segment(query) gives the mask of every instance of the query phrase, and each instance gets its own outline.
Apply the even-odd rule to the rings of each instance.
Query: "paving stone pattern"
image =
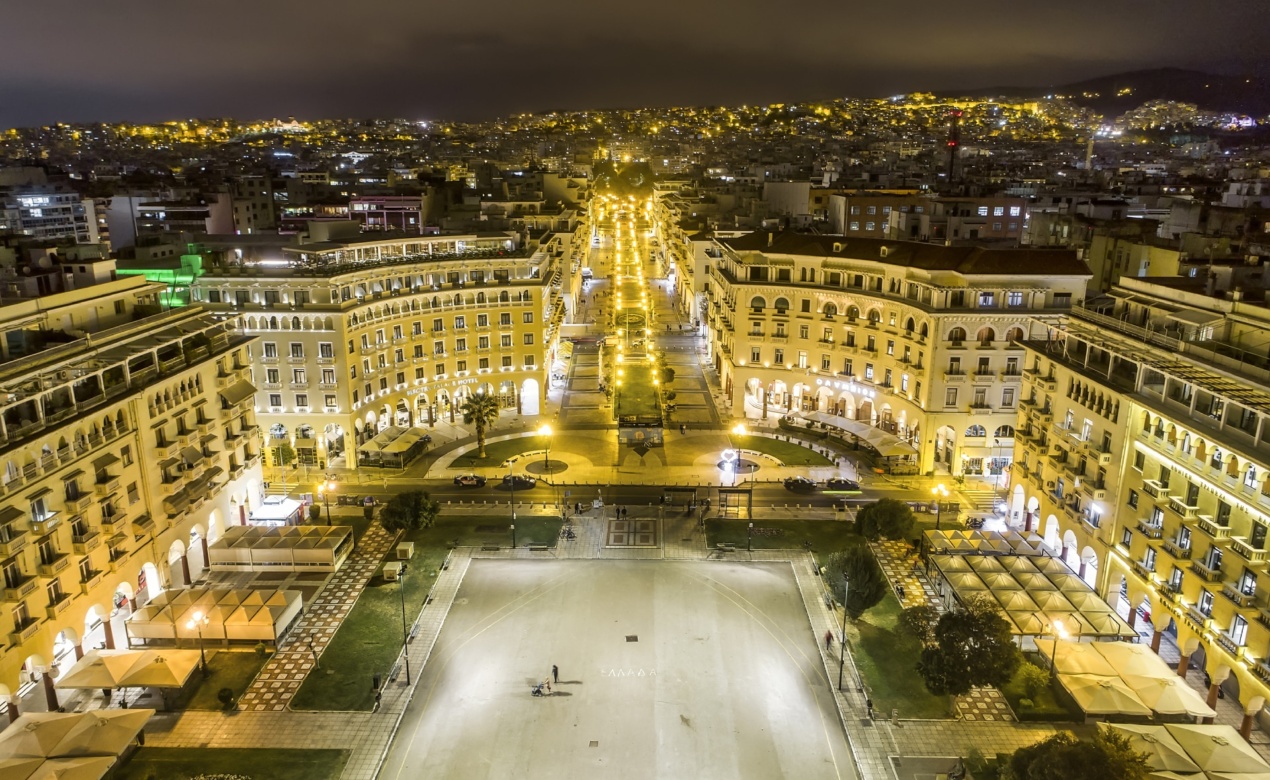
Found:
[[[239,710],[260,712],[285,710],[306,677],[314,667],[312,654],[323,652],[396,539],[376,524],[372,524],[346,562],[331,578],[308,606],[299,623],[293,628],[278,651],[265,665],[256,679],[239,700]]]

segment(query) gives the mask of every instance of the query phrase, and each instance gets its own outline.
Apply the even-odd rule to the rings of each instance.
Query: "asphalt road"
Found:
[[[728,778],[798,778],[802,780],[857,777],[818,647],[788,564],[756,564],[728,562],[474,560],[469,569],[379,775],[379,780],[418,778]],[[552,663],[559,666],[560,680],[549,697],[531,697],[530,685],[550,677]]]

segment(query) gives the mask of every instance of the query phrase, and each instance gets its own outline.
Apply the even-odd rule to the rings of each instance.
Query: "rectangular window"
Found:
[[[456,363],[456,373],[462,373],[467,371],[467,360],[457,360]]]
[[[281,394],[269,394],[269,405],[272,407],[282,407],[282,398]]]
[[[798,353],[797,363],[797,367],[801,369],[805,369],[808,367],[807,362],[807,352],[799,350]]]
[[[501,364],[503,368],[511,368],[513,364],[513,360],[512,356],[508,355],[504,355],[501,359]]]
[[[821,361],[821,370],[827,371],[831,371],[831,356],[823,353]]]
[[[1015,291],[1007,293],[1007,304],[1011,307],[1018,307],[1024,305],[1024,296],[1022,292]]]
[[[308,398],[307,394],[301,393],[295,395],[295,403],[297,407],[308,407]]]
[[[524,366],[527,368],[531,368],[535,366],[535,355],[529,354],[524,356]]]
[[[991,307],[995,305],[995,294],[992,292],[979,292],[979,307]]]
[[[511,317],[510,313],[504,313],[506,312],[500,314],[500,318],[499,322],[500,326],[512,326]]]
[[[784,356],[783,349],[775,349],[774,360],[776,364],[784,364]]]
[[[529,324],[534,322],[534,316],[532,312],[524,312],[522,315],[522,323]]]
[[[477,326],[482,328],[487,327],[489,323],[487,314],[478,314],[477,317]]]
[[[534,336],[531,332],[523,335],[523,344],[527,346],[532,346],[534,343]]]
[[[761,348],[751,348],[751,363],[757,364],[757,363],[761,362]]]
[[[306,370],[302,368],[294,369],[292,379],[293,384],[305,384],[307,380]]]
[[[455,317],[454,324],[455,329],[462,329],[466,327],[466,321],[465,316],[461,315]]]
[[[333,394],[328,394],[324,396],[325,407],[335,408],[338,404],[337,396]],[[423,371],[420,368],[419,371]]]
[[[871,363],[866,363],[865,366],[864,378],[867,380],[872,381],[874,377],[874,365]]]
[[[300,359],[304,358],[304,348],[302,343],[296,342],[290,342],[290,358]]]
[[[978,216],[982,216],[986,217],[989,213],[989,206],[979,206],[977,210]]]
[[[1021,212],[1021,207],[1017,206],[1011,206],[1009,209],[1009,216],[1014,217],[1020,216]]]
[[[957,403],[957,399],[958,395],[957,388],[946,388],[945,406],[955,406]]]
[[[997,206],[993,208],[992,215],[997,217],[1004,216],[1004,207],[1000,206]]]
[[[321,342],[319,345],[319,358],[334,358],[333,343],[327,342]]]
[[[263,355],[267,358],[275,358],[278,356],[276,343],[270,342],[265,342],[263,345]]]

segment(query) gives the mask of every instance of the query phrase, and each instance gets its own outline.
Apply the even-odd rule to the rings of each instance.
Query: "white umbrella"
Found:
[[[121,682],[121,687],[141,687],[178,688],[183,686],[200,662],[199,651],[170,649],[162,651],[153,650],[144,652],[135,665],[125,676]]]
[[[0,762],[0,776],[8,780],[28,780],[44,762],[44,758],[2,758]]]
[[[1184,749],[1168,732],[1162,725],[1130,724],[1112,724],[1103,722],[1098,725],[1105,730],[1117,732],[1127,737],[1131,748],[1134,752],[1147,754],[1147,764],[1150,769],[1191,773],[1200,771],[1198,766],[1189,757]]]
[[[1053,656],[1053,666],[1058,674],[1093,675],[1111,677],[1117,677],[1117,669],[1088,644],[1075,642],[1038,639],[1035,644],[1045,657]]]
[[[1270,767],[1232,727],[1223,725],[1166,724],[1166,728],[1203,772],[1211,773],[1220,772],[1235,773],[1261,773],[1270,771]]]
[[[99,710],[83,713],[80,719],[51,751],[50,757],[101,756],[117,757],[129,746],[155,711],[151,709],[128,709],[124,710]]]
[[[1081,709],[1088,715],[1114,715],[1119,714],[1143,716],[1151,716],[1151,709],[1144,704],[1138,696],[1117,677],[1111,677],[1082,674],[1058,674],[1058,680],[1071,695]]]
[[[68,670],[56,683],[56,687],[67,689],[97,689],[118,687],[120,681],[126,673],[137,661],[143,651],[135,650],[95,650],[87,653]]]
[[[1149,648],[1141,644],[1114,641],[1112,642],[1096,642],[1091,645],[1123,675],[1137,675],[1157,677],[1171,676],[1177,678],[1174,670]]]
[[[1165,677],[1124,674],[1122,678],[1147,706],[1158,714],[1176,715],[1185,714],[1197,717],[1215,717],[1215,711],[1207,705],[1203,697],[1176,675]]]
[[[0,758],[47,758],[55,746],[70,730],[81,716],[75,713],[29,713],[21,716],[0,734]]]
[[[59,758],[46,760],[27,780],[100,780],[117,760],[115,757],[74,757],[72,758]]]

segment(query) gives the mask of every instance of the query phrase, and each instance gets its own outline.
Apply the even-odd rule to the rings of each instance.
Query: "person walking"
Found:
[[[824,637],[826,651],[832,651],[832,646],[833,636],[831,630],[826,630]]]
[[[552,666],[552,674],[554,682],[558,685],[559,681],[558,666],[554,664]]]

